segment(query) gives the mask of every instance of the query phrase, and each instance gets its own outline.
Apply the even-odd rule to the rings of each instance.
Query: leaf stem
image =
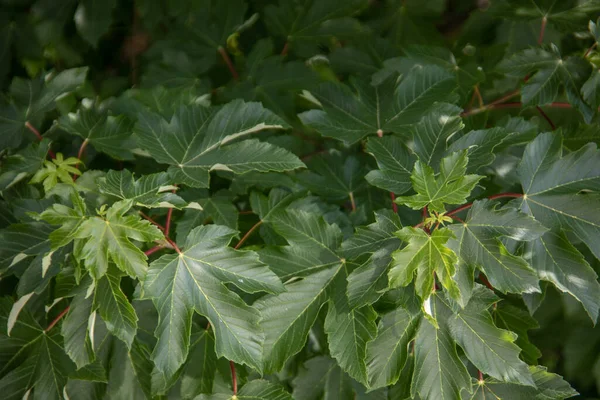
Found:
[[[37,138],[40,141],[44,140],[43,139],[43,137],[37,129],[28,121],[25,122],[25,127],[29,129]],[[48,153],[52,159],[55,159],[56,157],[54,152],[50,149],[49,148]]]
[[[519,193],[512,193],[508,192],[506,193],[502,193],[486,197],[488,198],[486,199],[495,200],[493,199],[506,198],[519,198],[523,197],[523,194]],[[468,203],[446,213],[445,215],[449,216],[453,216],[453,215],[470,208],[472,207],[473,203],[471,202],[472,203]]]
[[[239,76],[232,62],[232,61],[227,52],[221,45],[218,49],[218,51],[225,62],[234,80],[239,80]]]
[[[356,204],[355,199],[352,191],[351,193],[350,191],[349,196],[351,204],[351,209],[354,213],[356,210]]]
[[[250,229],[240,240],[233,249],[237,249],[236,250],[240,248],[241,246],[257,228],[261,226],[263,222],[264,221],[260,220],[250,228]]]
[[[233,395],[236,396],[237,394],[237,379],[235,365],[233,361],[230,361],[230,366],[232,378]]]
[[[553,132],[556,128],[555,124],[553,122],[547,114],[542,110],[540,106],[536,106],[537,111],[541,114],[541,115],[548,123],[551,127],[551,128]]]
[[[491,290],[494,291],[494,289],[492,285],[484,274],[480,272],[479,277],[479,278],[485,285],[487,287]]]
[[[165,227],[164,227],[149,216],[144,213],[141,211],[139,211],[139,213],[142,217],[150,222],[154,225],[164,233],[165,231]]]
[[[288,54],[289,48],[289,43],[290,42],[286,41],[283,48],[281,52],[281,56],[286,56]]]
[[[398,211],[398,206],[395,202],[396,197],[394,193],[392,192],[390,192],[390,196],[392,201],[392,208],[395,214],[396,213],[397,215]]]
[[[173,210],[173,208],[169,208],[167,212],[167,214],[164,232],[166,238],[170,237],[169,236],[169,234],[171,222]]]
[[[545,15],[542,19],[542,20],[539,37],[538,38],[538,45],[541,45],[543,42],[545,31],[547,23],[547,18]]]
[[[484,379],[483,374],[479,369],[478,372],[478,378],[479,382],[484,382]]]
[[[70,309],[70,306],[67,306],[48,326],[45,330],[44,332],[49,332],[63,317],[67,314]]]
[[[596,42],[591,46],[589,47],[583,57],[586,58],[587,58],[589,54],[590,54],[593,49],[595,49],[598,43]]]
[[[83,156],[85,150],[89,141],[88,141],[87,137],[80,146],[77,157],[79,161],[73,166],[76,168],[77,168]],[[77,176],[75,173],[73,176],[73,180],[74,182],[77,178]]]
[[[158,245],[150,249],[145,251],[144,254],[147,256],[149,256],[154,253],[158,251],[159,251],[165,247],[161,245]]]

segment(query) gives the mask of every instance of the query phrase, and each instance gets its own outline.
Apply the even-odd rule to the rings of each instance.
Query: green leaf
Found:
[[[373,86],[360,80],[351,80],[352,88],[342,84],[325,83],[312,93],[324,110],[311,110],[299,115],[302,122],[325,136],[332,137],[351,144],[370,134],[382,134],[388,132],[399,133],[409,125],[416,123],[431,109],[434,101],[452,100],[455,84],[451,75],[436,66],[417,66],[398,84],[389,81],[379,86]]]
[[[73,179],[70,174],[78,176],[82,174],[76,167],[80,160],[74,157],[70,157],[64,160],[62,153],[57,153],[56,158],[50,161],[46,160],[43,167],[37,171],[31,179],[29,183],[43,183],[44,191],[48,194],[59,182],[64,184],[73,185]]]
[[[96,315],[94,309],[94,296],[88,296],[87,290],[79,290],[79,293],[74,297],[69,306],[70,308],[61,326],[61,332],[64,338],[64,345],[65,351],[73,361],[79,369],[91,363],[95,360],[95,354],[90,336],[90,332],[94,327]]]
[[[420,161],[430,166],[439,164],[448,146],[448,140],[465,127],[460,117],[461,109],[451,104],[438,104],[416,124],[410,127],[410,132],[414,141],[413,149]]]
[[[374,253],[381,249],[388,249],[392,251],[396,249],[400,243],[394,233],[403,228],[399,216],[391,210],[383,209],[375,212],[375,222],[365,227],[358,227],[354,235],[342,243],[341,250],[342,255],[349,259],[355,259],[366,253]]]
[[[27,313],[22,313],[16,322],[9,339],[4,330],[0,331],[0,341],[3,345],[3,357],[7,357],[2,369],[3,376],[0,380],[0,386],[3,390],[3,399],[21,399],[27,391],[33,390],[33,398],[63,399],[63,390],[67,382],[67,377],[76,367],[64,351],[62,337],[55,331],[45,332],[33,318]],[[2,299],[2,314],[0,318],[4,327],[7,312],[11,306],[7,298]],[[6,354],[7,350],[11,353]]]
[[[226,246],[237,232],[226,227],[215,225],[197,227],[189,234],[182,252],[177,255],[166,255],[151,264],[144,282],[144,296],[153,299],[160,316],[155,334],[158,339],[152,358],[157,368],[168,379],[174,375],[186,359],[188,355],[192,315],[194,311],[208,318],[215,333],[216,354],[262,371],[262,332],[258,325],[259,315],[257,310],[245,304],[239,296],[225,287],[223,282],[230,282],[242,290],[251,293],[263,291],[278,293],[284,290],[280,280],[251,252],[234,250]]]
[[[453,232],[456,238],[448,243],[449,247],[455,250],[459,257],[465,264],[475,266],[484,272],[494,288],[502,292],[525,293],[540,292],[537,274],[523,258],[510,253],[499,238],[506,237],[521,241],[530,241],[539,238],[547,229],[531,217],[513,208],[507,208],[497,209],[497,203],[487,200],[474,202],[464,223],[452,225],[449,229]]]
[[[596,257],[600,258],[600,214],[598,213],[600,202],[596,194],[580,192],[587,190],[598,190],[600,183],[599,153],[594,144],[589,144],[574,152],[562,157],[562,137],[554,133],[546,133],[540,135],[526,147],[525,153],[517,171],[525,194],[521,207],[525,211],[530,213],[548,228],[555,229],[563,229],[572,232],[589,247]]]
[[[414,350],[415,358],[415,364],[411,392],[413,398],[418,394],[423,400],[446,399],[459,399],[461,390],[471,391],[470,384],[470,377],[466,368],[458,356],[455,344],[451,336],[447,322],[451,315],[451,310],[447,308],[438,294],[433,294],[431,298],[431,311],[440,328],[434,327],[429,321],[422,321],[417,331]]]
[[[412,188],[410,178],[412,169],[415,162],[415,158],[404,144],[404,141],[395,136],[387,136],[380,138],[370,138],[367,143],[366,151],[375,157],[379,169],[370,171],[364,178],[372,185],[397,194],[401,194]]]
[[[346,272],[338,275],[338,282],[335,288],[335,294],[330,302],[324,328],[328,338],[330,352],[332,357],[336,359],[340,367],[352,377],[364,385],[368,386],[367,366],[365,360],[367,349],[367,344],[375,337],[377,330],[376,320],[378,315],[370,304],[360,308],[350,309],[344,288],[346,286],[347,272],[347,267]]]
[[[93,104],[88,107],[83,106],[78,109],[76,113],[70,113],[58,119],[58,126],[62,129],[71,134],[81,137],[85,143],[90,144],[97,150],[105,153],[114,158],[125,160],[133,160],[133,155],[131,151],[136,146],[132,136],[133,123],[123,115],[116,116],[110,115]]]
[[[532,398],[542,400],[560,400],[572,397],[578,394],[573,388],[558,375],[548,372],[545,367],[537,366],[530,366],[529,371],[532,375],[536,387],[522,385],[511,383],[505,383],[492,378],[487,378],[482,382],[476,381],[473,386],[473,400],[483,400],[491,397],[499,399]]]
[[[86,212],[86,205],[83,199],[75,190],[71,190],[70,198],[73,208],[60,204],[55,204],[45,210],[35,218],[43,220],[53,225],[60,225],[60,227],[49,234],[49,238],[53,251],[65,246],[74,240],[79,229],[87,217]]]
[[[294,388],[293,393],[293,399],[298,400],[338,399],[349,398],[353,398],[351,383],[351,379],[346,375],[341,370],[332,359],[326,356],[317,356],[307,361],[292,382]]]
[[[428,299],[434,287],[434,273],[439,278],[442,284],[454,299],[458,297],[458,287],[452,278],[455,272],[455,265],[457,261],[457,256],[452,250],[445,246],[446,242],[455,236],[448,228],[435,229],[429,236],[424,230],[410,227],[406,227],[396,233],[399,238],[407,244],[404,248],[393,253],[393,259],[389,274],[390,287],[403,287],[409,285],[416,274],[415,291],[424,302]]]
[[[32,143],[22,150],[5,158],[0,169],[0,190],[7,190],[27,177],[33,174],[42,167],[47,156],[50,146],[50,142],[47,138],[38,143]]]
[[[56,106],[55,102],[60,96],[75,90],[84,83],[88,68],[84,67],[64,70],[59,73],[50,76],[48,80],[41,76],[31,81],[16,77],[10,85],[9,99],[6,103],[0,101],[0,150],[9,147],[18,147],[25,136],[32,137],[31,131],[25,126],[26,121],[35,126],[39,126],[47,112],[53,110]]]
[[[588,124],[595,113],[583,99],[580,90],[583,83],[582,76],[589,74],[586,64],[573,57],[565,59],[562,58],[557,48],[553,46],[550,51],[539,49],[526,49],[501,62],[498,66],[499,71],[520,77],[537,70],[524,85],[521,91],[523,105],[535,106],[548,104],[554,102],[558,96],[560,87],[564,86],[569,102],[581,112]]]
[[[305,171],[298,175],[299,182],[312,192],[332,201],[342,201],[354,198],[355,194],[365,189],[366,185],[364,178],[366,171],[364,165],[359,158],[354,156],[346,157],[342,154],[336,151],[332,151],[325,155],[313,157],[306,163],[310,171]]]
[[[538,358],[542,356],[540,350],[531,343],[528,337],[528,330],[539,328],[537,321],[530,315],[528,311],[519,308],[506,303],[500,302],[497,306],[494,312],[495,320],[495,324],[500,328],[508,330],[517,334],[518,338],[514,343],[522,349],[521,356],[525,362],[532,364],[536,364]]]
[[[172,181],[167,173],[164,172],[142,176],[136,181],[132,173],[126,169],[121,171],[115,171],[111,170],[103,177],[97,180],[99,190],[103,193],[116,197],[122,200],[132,200],[135,205],[150,208],[160,207],[173,208],[182,208],[186,206],[186,202],[179,196],[173,193],[177,188],[171,184]]]
[[[512,133],[501,127],[496,127],[490,129],[470,131],[456,140],[449,146],[448,151],[453,152],[464,150],[468,150],[468,163],[467,172],[476,172],[483,167],[492,164],[496,157],[495,152],[497,148],[502,148],[505,140],[511,140]]]
[[[453,153],[441,161],[440,166],[440,173],[436,175],[431,167],[419,159],[415,164],[411,178],[412,184],[417,194],[410,196],[402,196],[396,198],[396,203],[406,205],[414,209],[421,209],[427,206],[430,210],[438,213],[445,212],[444,204],[461,204],[465,203],[472,190],[482,177],[478,175],[466,175],[466,171],[468,162],[467,151]]]
[[[91,0],[83,0],[78,6],[74,16],[75,24],[80,35],[92,46],[96,47],[100,38],[107,33],[112,23],[112,14],[116,4],[116,0],[103,1]]]
[[[408,348],[409,344],[413,339],[421,321],[420,317],[411,314],[405,309],[400,307],[395,310],[384,315],[379,322],[377,337],[372,341],[368,343],[366,360],[368,368],[369,380],[370,387],[375,388],[383,387],[395,384],[398,380],[403,370],[410,361],[408,359]]]
[[[217,359],[215,352],[215,343],[214,338],[208,330],[205,330],[192,336],[189,355],[186,363],[182,372],[181,383],[181,396],[185,399],[191,399],[202,393],[211,393],[213,388],[213,382],[215,378]]]
[[[291,396],[281,385],[264,380],[252,380],[244,385],[237,395],[231,395],[227,394],[219,395],[201,395],[198,399],[215,400],[234,400],[238,399],[243,400],[263,399],[276,400],[292,400]]]
[[[531,252],[531,263],[540,278],[553,283],[558,289],[571,295],[581,302],[593,322],[597,321],[600,305],[600,286],[595,272],[579,251],[573,246],[564,233],[548,232],[538,239],[529,243],[528,248]]]
[[[471,362],[482,372],[502,381],[510,382],[532,386],[534,383],[527,365],[519,359],[520,348],[513,343],[518,336],[512,332],[500,329],[496,327],[487,309],[499,300],[486,288],[478,286],[467,306],[448,320],[451,335],[464,351]]]
[[[584,101],[592,107],[592,109],[597,110],[600,105],[600,70],[595,69],[592,73],[588,80],[582,85],[581,89],[581,93]]]
[[[310,274],[299,280],[294,280],[286,285],[286,291],[278,295],[268,295],[257,300],[254,304],[261,314],[261,326],[265,331],[264,354],[264,373],[280,370],[288,358],[300,351],[304,345],[310,329],[317,317],[319,310],[327,301],[336,277],[345,265],[333,251],[339,247],[341,240],[341,234],[337,226],[327,224],[320,216],[300,211],[280,211],[271,215],[266,221],[290,243],[289,250],[299,248],[305,252],[312,253],[312,263],[307,265],[305,271],[299,270],[294,276]]]
[[[145,276],[147,268],[147,258],[143,252],[129,240],[131,239],[146,242],[162,239],[163,235],[155,226],[135,215],[126,215],[132,206],[132,200],[124,200],[116,203],[102,214],[88,218],[80,224],[72,236],[79,244],[76,249],[76,258],[83,260],[90,273],[95,280],[99,279],[107,272],[109,260],[115,263],[117,267],[132,277],[141,279]]]
[[[222,107],[205,108],[199,107],[180,107],[169,122],[157,113],[142,112],[134,129],[141,146],[149,151],[153,158],[159,162],[171,165],[169,172],[176,183],[183,183],[195,187],[209,187],[209,172],[214,169],[223,169],[237,173],[243,173],[251,171],[283,171],[303,167],[303,163],[295,155],[268,143],[255,140],[247,140],[228,145],[232,141],[266,129],[284,129],[288,125],[273,113],[265,109],[258,103],[246,103],[236,100]]]

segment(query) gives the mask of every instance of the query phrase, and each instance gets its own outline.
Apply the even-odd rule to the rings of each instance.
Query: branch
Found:
[[[49,332],[63,317],[67,314],[70,309],[70,306],[67,306],[48,326],[45,330],[44,332]]]
[[[237,249],[236,250],[240,248],[241,246],[257,228],[261,226],[263,222],[264,221],[260,220],[250,228],[250,229],[240,240],[233,249]]]
[[[38,139],[40,141],[44,140],[43,139],[43,137],[38,130],[34,127],[33,127],[29,121],[26,121],[25,123],[25,127],[29,129]],[[55,159],[56,157],[54,152],[50,149],[49,148],[48,153],[52,159]]]
[[[222,57],[228,67],[231,74],[234,80],[239,80],[239,76],[227,52],[224,48],[220,46],[218,49],[218,51]]]

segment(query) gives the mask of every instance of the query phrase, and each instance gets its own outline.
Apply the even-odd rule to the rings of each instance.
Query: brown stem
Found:
[[[25,122],[25,127],[29,129],[37,138],[40,141],[44,140],[43,139],[43,137],[37,129],[28,121]],[[49,148],[48,153],[52,159],[55,159],[56,158],[55,153],[51,150]]]
[[[478,372],[478,380],[481,382],[485,381],[484,380],[483,374],[479,369]]]
[[[70,306],[67,306],[48,326],[45,330],[45,332],[49,332],[68,312],[70,308]]]
[[[172,216],[173,210],[173,208],[169,208],[167,212],[167,215],[166,220],[164,233],[167,238],[169,237],[169,234]]]
[[[542,19],[541,27],[540,32],[538,39],[538,43],[540,46],[543,42],[545,31],[547,23],[547,18],[545,15]]]
[[[548,123],[551,127],[551,128],[553,132],[556,128],[555,124],[553,122],[547,114],[542,110],[540,106],[536,106],[537,111],[541,114],[541,115]]]
[[[352,191],[351,193],[350,191],[349,196],[351,204],[351,209],[354,213],[356,210],[356,204],[355,199]]]
[[[392,201],[392,208],[395,214],[396,213],[397,215],[398,211],[398,206],[395,202],[396,197],[394,193],[392,192],[390,192],[390,196]]]
[[[239,76],[227,52],[223,47],[218,47],[218,51],[228,67],[231,74],[234,80],[239,80]]]
[[[492,285],[487,278],[483,273],[480,273],[479,276],[479,278],[485,285],[487,287],[491,290],[494,291],[494,289]]]
[[[523,194],[519,193],[502,193],[486,197],[491,200],[502,198],[518,198],[523,197]],[[452,210],[445,214],[445,215],[450,216],[452,216],[460,212],[470,208],[472,207],[473,203],[469,203]]]
[[[256,229],[262,225],[262,220],[260,220],[250,228],[250,229],[240,240],[236,245],[234,248],[235,249],[239,249],[241,246]]]
[[[235,365],[233,361],[230,361],[230,366],[232,378],[233,395],[236,396],[237,394],[237,379]]]
[[[474,93],[475,93],[478,99],[478,101],[479,107],[483,107],[484,105],[482,97],[479,89],[477,85],[476,85],[474,89]]]
[[[596,49],[596,47],[598,43],[596,42],[591,46],[589,47],[584,55],[584,58],[588,58],[587,57],[591,52],[595,47]]]
[[[164,233],[165,232],[165,228],[160,224],[153,219],[152,218],[141,211],[139,211],[139,213],[142,217],[150,222],[154,225]]]
[[[144,254],[147,256],[149,256],[154,253],[158,251],[159,251],[164,248],[162,245],[158,245],[150,249],[145,251]]]
[[[178,247],[176,243],[172,240],[168,238],[166,238],[166,240],[173,248],[178,254],[182,254],[181,250]]]
[[[289,48],[289,43],[287,40],[281,52],[282,57],[283,56],[286,56],[288,54]]]
[[[77,168],[83,156],[85,149],[86,148],[88,143],[88,139],[85,139],[82,143],[79,149],[77,157],[79,161],[76,163],[74,167]],[[77,178],[77,174],[73,174],[73,180],[74,182]]]
[[[251,210],[243,210],[238,212],[239,215],[251,215],[255,213]]]

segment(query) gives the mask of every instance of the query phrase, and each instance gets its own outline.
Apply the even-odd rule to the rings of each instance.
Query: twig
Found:
[[[223,47],[218,47],[218,51],[228,67],[231,74],[234,80],[239,80],[239,76],[227,52]]]
[[[169,234],[171,222],[173,210],[173,208],[169,208],[167,212],[167,214],[164,232],[166,238],[167,237],[168,239],[169,235]]]
[[[250,229],[240,240],[236,245],[234,248],[235,249],[239,249],[241,246],[256,229],[262,225],[262,220],[260,220],[250,228]]]
[[[230,361],[230,366],[232,378],[233,394],[235,396],[237,396],[237,379],[235,365],[233,361]]]
[[[70,309],[70,306],[67,306],[48,326],[45,330],[44,332],[49,332],[63,317],[67,314]]]
[[[33,127],[29,121],[26,121],[25,123],[25,127],[29,129],[38,139],[40,141],[44,140],[43,139],[43,137],[38,130],[34,127]],[[54,152],[50,149],[49,148],[48,153],[52,159],[55,159],[56,157]]]

